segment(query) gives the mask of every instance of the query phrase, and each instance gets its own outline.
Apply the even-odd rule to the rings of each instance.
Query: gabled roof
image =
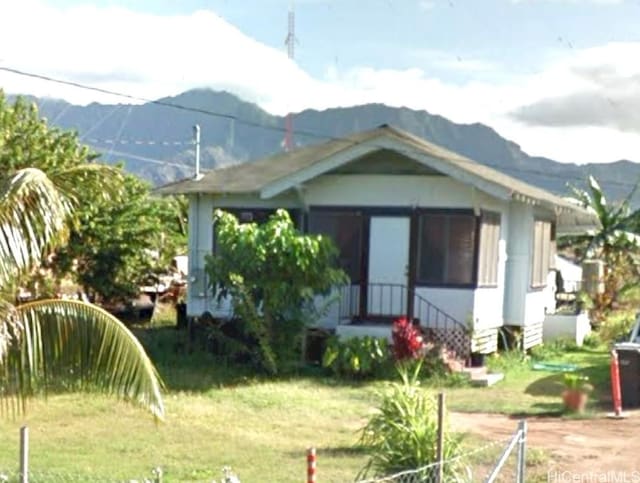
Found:
[[[157,192],[161,194],[189,194],[200,193],[223,194],[256,194],[263,198],[270,198],[370,153],[384,149],[391,149],[444,174],[503,200],[516,200],[546,207],[567,218],[568,225],[597,225],[593,214],[560,197],[540,188],[531,185],[399,129],[384,125],[377,128],[319,144],[304,147],[270,156],[256,161],[209,171],[200,179],[185,179],[159,188]]]

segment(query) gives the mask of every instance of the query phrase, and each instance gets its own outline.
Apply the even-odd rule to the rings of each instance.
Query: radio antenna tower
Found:
[[[291,0],[289,7],[288,18],[288,33],[285,42],[289,59],[294,60],[295,48],[295,44],[298,40],[295,36],[295,17],[294,0]],[[293,139],[293,121],[291,112],[289,112],[285,119],[285,132],[284,147],[285,151],[290,151],[294,148]]]

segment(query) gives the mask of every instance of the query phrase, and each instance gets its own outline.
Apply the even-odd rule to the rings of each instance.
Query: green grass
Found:
[[[138,332],[167,384],[167,420],[156,426],[150,416],[137,408],[96,394],[53,395],[46,401],[38,399],[30,403],[27,415],[14,421],[0,420],[0,472],[17,470],[19,427],[27,423],[31,433],[31,467],[36,481],[94,481],[99,479],[122,480],[150,477],[152,467],[163,467],[165,481],[209,481],[220,478],[222,466],[231,466],[243,481],[299,482],[305,478],[305,453],[309,446],[318,448],[318,473],[320,481],[351,481],[364,464],[367,456],[353,447],[360,429],[377,404],[376,393],[382,382],[351,384],[326,378],[316,370],[271,380],[255,376],[248,370],[228,365],[201,351],[189,352],[184,333],[159,324]],[[451,377],[424,382],[431,391],[446,391],[449,408],[454,410],[529,414],[560,413],[561,375],[531,370],[510,353],[491,362],[495,367],[505,367],[506,380],[491,388],[472,388]],[[581,365],[596,387],[595,400],[607,394],[608,355],[606,351],[581,351],[560,353],[557,360]]]
[[[472,412],[503,413],[513,415],[563,415],[563,406],[561,400],[561,394],[564,389],[562,373],[531,370],[531,357],[525,358],[519,353],[507,353],[491,358],[488,365],[494,372],[504,372],[505,379],[492,387],[483,388],[463,387],[446,389],[449,408],[457,411]],[[610,402],[609,387],[609,353],[605,348],[562,351],[546,350],[544,361],[576,364],[579,368],[579,373],[587,375],[594,386],[594,390],[585,417],[591,413],[602,409]]]

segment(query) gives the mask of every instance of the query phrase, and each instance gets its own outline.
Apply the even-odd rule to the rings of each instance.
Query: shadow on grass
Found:
[[[561,396],[564,387],[564,383],[563,381],[564,375],[560,373],[556,373],[548,376],[537,379],[526,387],[525,393],[532,396]]]
[[[508,416],[512,419],[534,418],[539,417],[560,417],[565,415],[564,407],[561,402],[553,403],[533,403],[530,410],[512,413]]]
[[[352,446],[321,447],[316,448],[318,453],[320,453],[324,456],[337,457],[335,458],[344,457],[360,457],[368,455],[366,448],[358,445],[354,445]]]
[[[274,376],[261,372],[250,363],[243,364],[238,362],[230,361],[226,358],[208,351],[201,340],[190,344],[187,331],[179,330],[172,326],[152,327],[137,326],[132,328],[158,370],[169,391],[206,392],[214,389],[234,387],[253,384],[266,381],[287,381],[313,379],[316,383],[332,387],[344,387],[357,388],[364,387],[371,383],[371,379],[359,380],[331,377],[320,365],[298,365],[286,368],[279,374]]]

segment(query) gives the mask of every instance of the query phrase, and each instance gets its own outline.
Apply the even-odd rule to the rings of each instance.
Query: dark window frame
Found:
[[[369,239],[368,232],[368,223],[367,216],[362,209],[342,207],[337,208],[329,207],[313,207],[308,210],[305,217],[305,222],[306,228],[305,233],[310,234],[322,234],[322,232],[314,230],[313,215],[324,216],[334,216],[338,217],[347,216],[352,216],[358,219],[358,239],[356,243],[358,252],[355,257],[350,257],[350,263],[354,264],[355,268],[351,270],[346,269],[344,264],[340,263],[341,268],[343,269],[349,278],[352,285],[359,285],[365,282],[368,277],[367,271],[368,245],[364,241]],[[334,243],[340,251],[340,243],[334,239]]]
[[[421,209],[416,212],[417,218],[416,229],[416,262],[414,266],[413,275],[416,287],[447,288],[472,289],[477,288],[478,284],[478,265],[479,233],[480,225],[479,220],[479,216],[475,215],[473,210],[467,209]],[[473,224],[471,232],[473,238],[471,241],[472,247],[470,277],[468,282],[452,282],[445,272],[440,281],[428,280],[421,276],[422,250],[424,249],[423,238],[423,219],[428,216],[436,216],[449,217],[447,224],[449,232],[445,236],[447,243],[451,228],[450,221],[450,217],[459,217],[464,216],[469,218]],[[448,244],[447,249],[452,248]]]

